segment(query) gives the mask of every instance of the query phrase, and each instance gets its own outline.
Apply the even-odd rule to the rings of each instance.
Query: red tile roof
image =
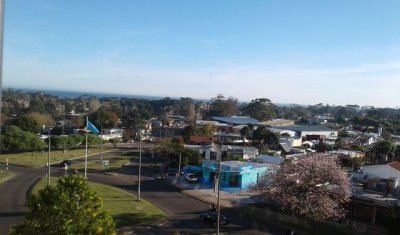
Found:
[[[388,164],[388,165],[394,168],[395,168],[395,169],[400,171],[400,162],[396,161],[394,162]]]
[[[203,144],[207,144],[212,142],[212,138],[207,136],[190,136],[190,140],[189,141],[190,143]]]

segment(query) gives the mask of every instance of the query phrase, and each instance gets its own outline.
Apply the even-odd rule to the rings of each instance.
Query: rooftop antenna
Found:
[[[211,73],[210,71],[209,78],[209,96],[208,97],[210,101],[211,93],[211,80],[212,82],[211,77]]]
[[[209,78],[209,89],[208,102],[207,106],[208,118],[210,118],[210,110],[211,94],[211,80],[212,82],[211,77],[211,73],[210,71]]]

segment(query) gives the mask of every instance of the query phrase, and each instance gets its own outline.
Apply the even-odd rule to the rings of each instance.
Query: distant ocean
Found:
[[[157,100],[166,98],[166,95],[165,97],[161,96],[150,96],[138,95],[120,94],[116,94],[92,92],[65,91],[55,90],[43,90],[35,89],[15,88],[3,88],[3,90],[7,90],[10,89],[15,91],[19,91],[29,93],[42,93],[63,98],[77,98],[81,96],[94,96],[98,98],[109,98],[113,97],[120,98],[133,98],[138,99]],[[280,103],[274,103],[275,105],[283,107],[288,107],[294,104]],[[208,99],[201,99],[193,98],[194,100],[198,100],[206,102],[208,102]],[[175,99],[180,99],[180,97],[170,97],[168,98]],[[248,103],[248,101],[239,101],[239,103]],[[309,106],[307,105],[299,105],[302,106]]]
[[[153,100],[162,99],[166,97],[156,96],[132,95],[126,94],[112,94],[108,93],[86,92],[70,91],[50,90],[29,89],[13,88],[5,88],[2,90],[6,90],[10,89],[15,91],[19,91],[29,93],[42,93],[63,98],[77,98],[81,96],[94,96],[98,98],[111,98],[109,97],[126,98],[146,99]],[[169,97],[172,99],[178,99],[180,98],[174,97]]]

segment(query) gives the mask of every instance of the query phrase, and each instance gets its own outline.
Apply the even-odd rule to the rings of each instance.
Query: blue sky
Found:
[[[244,101],[262,97],[270,98],[273,102],[306,104],[327,103],[331,105],[357,104],[384,107],[400,107],[400,1],[339,0],[237,1],[154,0],[144,1],[121,0],[117,1],[93,0],[6,0],[3,87],[102,92],[108,93],[203,98],[215,97],[218,93],[235,97]]]

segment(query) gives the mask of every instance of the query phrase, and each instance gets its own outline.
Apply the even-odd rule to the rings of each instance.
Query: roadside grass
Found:
[[[6,171],[0,170],[0,183],[1,183],[8,178],[12,177],[14,174],[8,171]]]
[[[162,211],[148,202],[144,200],[137,201],[136,196],[118,188],[102,184],[94,183],[89,181],[89,186],[98,193],[102,200],[104,204],[104,208],[108,210],[116,223],[118,229],[119,228],[135,225],[137,224],[154,222],[163,219],[167,216]],[[32,193],[37,193],[41,189],[45,187],[47,182],[46,178],[42,178],[32,189]],[[57,180],[56,176],[51,178],[52,184],[53,186]]]
[[[48,155],[48,151],[42,151],[38,152],[29,152],[14,154],[0,154],[0,162],[6,163],[8,158],[9,164],[24,166],[43,166],[47,164]],[[86,155],[85,154],[85,149],[76,149],[72,150],[68,150],[64,152],[61,150],[55,150],[50,152],[50,162],[52,163],[70,159]],[[88,155],[99,153],[100,149],[97,147],[92,147],[88,149]],[[113,149],[112,146],[103,147],[103,152]]]
[[[126,164],[131,160],[134,158],[126,156],[120,155],[119,155],[117,156],[105,158],[102,160],[108,160],[110,165],[106,166],[102,166],[100,160],[91,160],[87,162],[87,170],[90,171],[102,171],[112,172],[122,168],[120,167]],[[73,169],[76,169],[83,173],[84,167],[85,162],[80,162],[72,166]]]

